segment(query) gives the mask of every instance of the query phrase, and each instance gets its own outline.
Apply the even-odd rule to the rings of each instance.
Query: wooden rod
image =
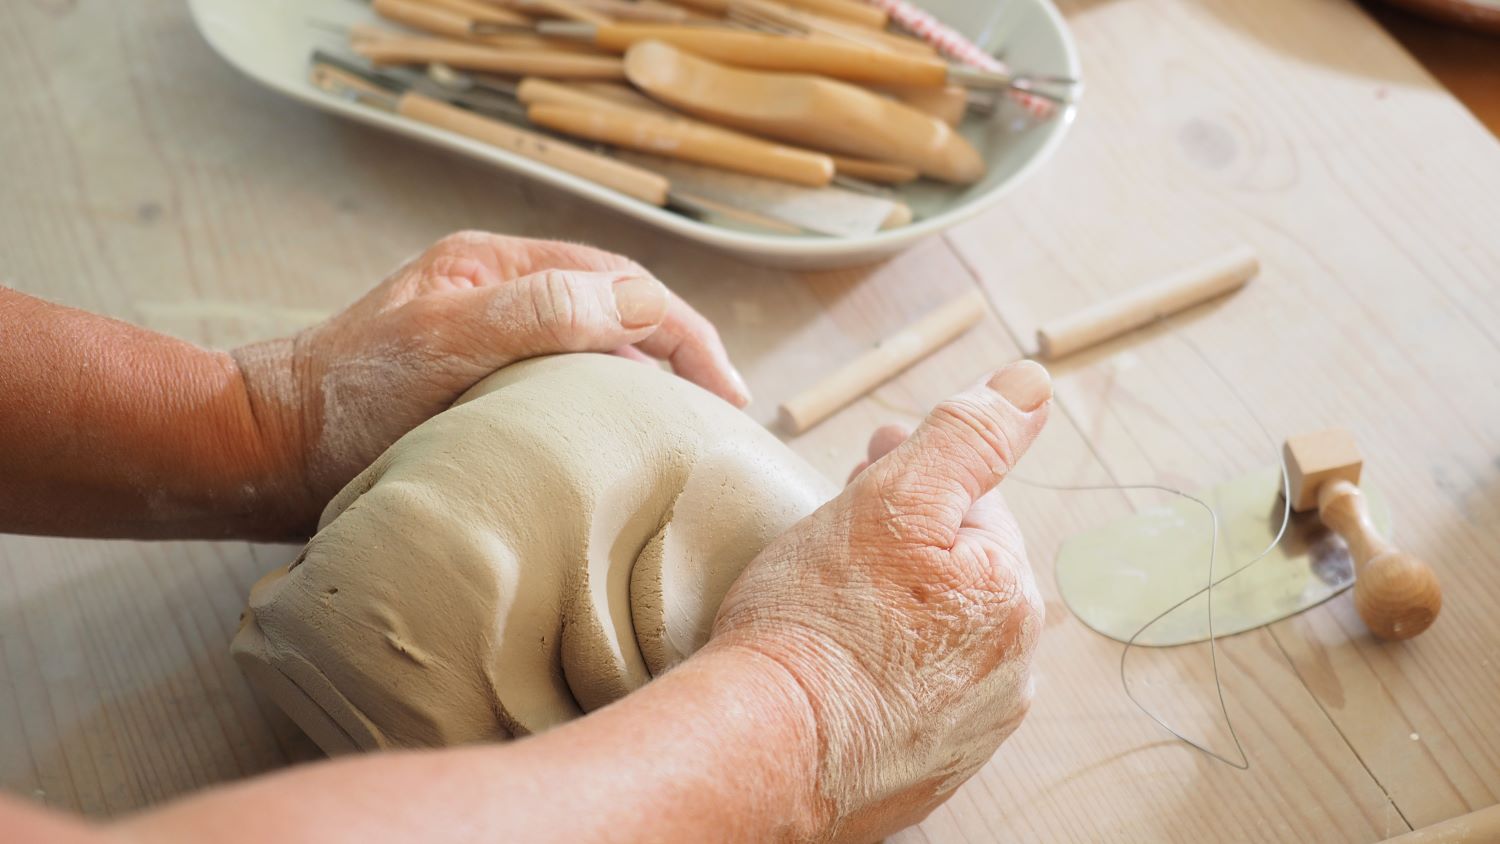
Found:
[[[802,433],[954,339],[978,322],[987,310],[985,298],[975,289],[938,308],[899,332],[882,340],[874,347],[818,383],[780,405],[781,424],[794,433]]]
[[[460,69],[519,76],[530,75],[549,78],[577,78],[601,80],[624,79],[624,71],[620,60],[612,56],[595,56],[545,50],[506,50],[478,44],[434,38],[404,38],[362,40],[351,45],[352,49],[376,65],[443,63]]]
[[[670,188],[669,182],[659,175],[533,132],[481,116],[461,108],[415,93],[405,93],[398,101],[397,112],[402,116],[462,135],[559,169],[657,206],[666,205]]]
[[[1038,355],[1045,359],[1055,359],[1095,345],[1243,286],[1259,271],[1258,258],[1248,246],[1238,246],[1224,254],[1112,299],[1043,325],[1037,332]]]
[[[1500,805],[1495,805],[1442,821],[1424,828],[1408,832],[1385,840],[1384,844],[1483,844],[1500,841]]]

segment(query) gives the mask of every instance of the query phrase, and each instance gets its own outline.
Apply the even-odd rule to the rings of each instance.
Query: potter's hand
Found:
[[[807,696],[817,733],[816,800],[826,814],[820,824],[836,839],[870,840],[922,819],[986,761],[1023,718],[1032,695],[1028,667],[1043,612],[1015,520],[995,490],[1046,422],[1051,384],[1042,367],[1026,361],[999,371],[984,385],[940,404],[909,439],[898,429],[881,429],[871,441],[871,461],[838,496],[765,549],[744,571],[721,607],[707,650],[726,647],[752,650],[779,663]]]
[[[327,500],[401,435],[445,408],[482,377],[516,360],[558,352],[597,351],[668,360],[677,373],[741,406],[750,398],[711,324],[638,265],[622,257],[585,246],[468,232],[447,237],[401,268],[347,310],[293,338],[248,346],[235,353],[267,437],[283,445],[284,471],[305,494],[304,516],[310,523]]]

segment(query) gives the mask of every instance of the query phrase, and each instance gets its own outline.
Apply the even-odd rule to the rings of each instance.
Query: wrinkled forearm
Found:
[[[363,756],[312,765],[188,799],[104,830],[127,840],[237,842],[351,840],[367,841],[775,841],[820,838],[827,823],[814,782],[817,739],[808,704],[789,675],[764,657],[745,651],[711,648],[614,705],[542,735],[508,744]]]
[[[276,451],[276,438],[268,437],[247,392],[241,371],[233,357],[129,325],[0,288],[0,471],[0,531],[99,537],[167,538],[216,537],[282,538],[289,536],[300,489],[282,489],[290,456]]]

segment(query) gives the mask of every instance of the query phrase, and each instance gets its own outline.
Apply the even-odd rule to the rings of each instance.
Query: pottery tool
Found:
[[[527,77],[513,88],[499,88],[526,105],[563,105],[595,112],[618,111],[641,119],[612,128],[608,121],[581,127],[575,132],[568,132],[568,127],[546,123],[547,114],[531,118],[546,127],[647,153],[716,166],[736,172],[816,187],[835,184],[865,193],[872,191],[860,183],[899,184],[916,179],[916,169],[892,163],[829,154],[778,144],[685,116],[626,87],[587,86]],[[660,127],[665,136],[656,137],[650,126]],[[449,76],[449,82],[462,85],[457,76]]]
[[[501,49],[485,44],[416,36],[351,39],[351,49],[377,66],[441,63],[454,67],[515,76],[533,75],[554,78],[613,80],[624,79],[623,64],[616,57],[588,55],[548,49]]]
[[[908,224],[912,218],[911,209],[903,203],[890,199],[845,190],[835,186],[810,188],[665,158],[622,150],[618,154],[620,159],[668,178],[678,192],[694,199],[727,205],[794,224],[805,231],[833,236],[865,236]]]
[[[884,30],[888,23],[888,15],[884,10],[848,0],[785,0],[786,4],[826,17],[838,19],[876,30]]]
[[[415,91],[404,91],[394,88],[387,79],[371,74],[334,56],[317,51],[314,55],[309,78],[320,90],[486,143],[616,190],[653,205],[664,206],[668,204],[670,184],[663,177],[548,137],[478,115],[470,111]]]
[[[892,23],[935,47],[940,52],[966,65],[997,74],[1005,75],[1010,73],[1008,66],[926,11],[905,0],[864,0],[871,6],[887,13]],[[1079,81],[1064,77],[1027,75],[1010,88],[1010,95],[1036,118],[1045,118],[1054,111],[1055,98],[1030,91],[1028,87],[1033,79],[1053,84],[1066,84],[1075,88],[1070,99],[1077,99]]]
[[[612,22],[612,18],[593,7],[570,0],[492,0],[498,4],[522,13],[535,16],[553,18],[582,23],[595,24],[607,24]]]
[[[1221,255],[1119,296],[1043,325],[1036,331],[1037,353],[1043,359],[1054,360],[1105,341],[1242,287],[1259,271],[1259,260],[1248,246],[1238,246]]]
[[[884,30],[888,21],[886,13],[879,9],[867,6],[852,0],[783,0],[784,4],[831,18],[835,18],[876,30]],[[676,4],[688,7],[711,16],[724,17],[729,11],[733,0],[673,0]]]
[[[791,37],[713,27],[634,24],[595,25],[572,22],[540,21],[533,30],[540,36],[577,39],[609,51],[623,53],[636,44],[652,41],[666,43],[699,56],[727,64],[755,70],[816,74],[850,82],[917,87],[942,87],[951,85],[990,90],[1021,88],[1034,95],[1065,102],[1071,100],[1070,81],[989,71],[948,63],[935,58],[899,53],[852,43],[815,38]],[[479,32],[508,30],[507,24],[477,26]],[[1053,90],[1045,86],[1062,82]]]
[[[615,21],[628,22],[673,23],[686,23],[694,19],[694,15],[682,7],[652,0],[574,0],[574,5],[597,12]]]
[[[590,89],[555,81],[529,77],[514,85],[505,80],[466,74],[438,64],[429,66],[428,77],[448,91],[464,94],[466,106],[482,112],[493,111],[506,118],[520,116],[535,125],[569,136],[585,138],[617,147],[716,167],[732,172],[812,187],[836,186],[885,198],[885,190],[837,170],[841,167],[875,176],[878,181],[899,181],[907,174],[898,166],[832,156],[779,144],[685,117],[624,87]],[[514,102],[526,107],[518,116],[510,104]]]
[[[440,27],[449,27],[453,19],[463,19],[474,22],[525,25],[530,21],[527,17],[497,5],[477,0],[393,0],[373,0],[372,5],[375,11],[383,17],[425,30],[433,31],[428,24],[433,23]]]
[[[875,346],[834,373],[780,405],[780,424],[792,433],[800,434],[956,338],[978,322],[987,311],[986,299],[978,290],[973,290],[936,309],[899,332],[884,339]]]
[[[724,20],[754,28],[763,28],[770,31],[803,36],[830,38],[904,54],[932,57],[938,53],[932,46],[918,39],[829,17],[804,9],[800,9],[777,0],[730,0]]]
[[[707,217],[783,233],[807,231],[781,220],[772,220],[756,212],[736,210],[731,203],[705,202],[675,189],[665,176],[501,121],[486,118],[458,105],[415,91],[404,90],[400,82],[367,71],[337,57],[318,51],[314,55],[310,73],[311,82],[320,90],[489,144],[620,192],[644,202],[695,217]]]
[[[754,71],[720,65],[658,41],[647,41],[631,47],[625,55],[625,73],[630,82],[649,95],[691,115],[726,126],[816,149],[909,166],[932,178],[962,184],[976,182],[985,172],[984,160],[969,142],[941,120],[854,85],[815,76]]]
[[[1383,844],[1492,844],[1500,840],[1500,805],[1494,805],[1441,821],[1431,825],[1386,839]]]
[[[1399,550],[1381,535],[1359,484],[1363,461],[1352,433],[1337,428],[1287,438],[1283,455],[1290,477],[1288,494],[1292,509],[1298,513],[1315,509],[1323,523],[1344,539],[1354,563],[1354,604],[1361,618],[1376,636],[1389,640],[1406,639],[1420,634],[1435,620],[1442,606],[1441,588],[1432,569],[1421,559]]]
[[[958,86],[949,86],[941,88],[917,88],[894,86],[885,86],[872,89],[877,93],[885,95],[913,108],[936,117],[951,126],[956,127],[960,124],[971,106],[969,91]]]
[[[446,0],[439,4],[421,0],[372,0],[371,9],[384,19],[400,26],[459,41],[482,44],[494,48],[536,51],[552,51],[599,56],[604,54],[586,44],[573,40],[542,38],[529,31],[529,19],[519,14],[475,0]],[[340,25],[330,24],[324,27],[336,31],[347,31],[351,42],[411,38],[411,33],[388,30],[366,24],[356,24],[346,29]],[[506,25],[505,32],[483,34],[478,31],[482,26]]]
[[[602,57],[606,55],[581,42],[554,39],[546,39],[529,32],[463,36],[431,30],[431,34],[462,42],[480,44],[498,49],[538,52],[555,52]],[[347,26],[310,18],[309,23],[315,27],[345,36],[351,45],[363,42],[401,41],[419,37],[407,32],[385,28],[374,24],[362,23]],[[466,28],[472,26],[461,19],[458,24]]]
[[[1248,473],[1188,497],[1175,495],[1173,500],[1070,536],[1059,548],[1054,566],[1058,589],[1070,611],[1089,628],[1116,641],[1149,647],[1171,647],[1206,641],[1210,635],[1228,636],[1265,626],[1333,598],[1354,583],[1354,569],[1349,552],[1313,514],[1294,515],[1285,523],[1283,467],[1275,465]],[[1215,543],[1218,547],[1211,628],[1204,585],[1204,563]],[[1372,520],[1383,529],[1388,529],[1390,516],[1386,501],[1377,490],[1368,490]],[[1216,515],[1216,536],[1193,528],[1205,508]]]
[[[1267,505],[1252,516],[1249,547],[1268,532],[1253,519],[1269,520],[1269,541],[1226,575],[1216,575],[1222,521],[1214,503],[1179,489],[1155,483],[1064,485],[1036,481],[1011,473],[1006,482],[1038,488],[1066,492],[1129,491],[1155,491],[1170,494],[1201,509],[1207,517],[1206,554],[1198,558],[1199,565],[1206,563],[1206,584],[1152,615],[1157,597],[1151,589],[1152,607],[1131,608],[1132,617],[1142,622],[1125,640],[1119,663],[1119,683],[1130,702],[1172,736],[1209,757],[1237,769],[1248,770],[1249,761],[1228,710],[1218,663],[1215,592],[1226,580],[1245,578],[1280,546],[1292,523],[1289,473],[1283,460],[1279,467],[1281,500],[1262,501]],[[1128,656],[1150,630],[1202,596],[1207,641],[1219,713],[1234,745],[1236,758],[1228,757],[1193,739],[1172,726],[1136,696],[1128,680]],[[1274,440],[1244,396],[1194,342],[1184,335],[1180,339],[1229,390],[1246,417],[1252,421],[1270,444]],[[1113,565],[1096,569],[1119,573],[1131,563],[1139,564],[1141,557],[1123,557],[1117,549],[1105,548]],[[1181,538],[1189,526],[1186,518],[1169,524],[1147,524],[1145,532],[1170,532]],[[1157,537],[1139,536],[1140,541],[1156,542]]]
[[[910,208],[896,201],[830,187],[814,189],[623,151],[616,158],[584,150],[563,141],[510,124],[510,117],[526,124],[528,110],[509,100],[477,99],[432,88],[427,77],[409,71],[373,72],[318,50],[313,57],[313,83],[323,90],[488,143],[621,191],[640,200],[695,217],[782,233],[803,233],[843,236],[868,235],[883,229],[911,222]],[[506,122],[484,116],[475,110],[501,116]]]
[[[515,90],[515,97],[528,108],[528,118],[538,125],[567,134],[638,151],[671,157],[741,173],[814,187],[831,185],[836,173],[834,161],[828,155],[790,147],[698,121],[649,111],[544,79],[527,78]]]

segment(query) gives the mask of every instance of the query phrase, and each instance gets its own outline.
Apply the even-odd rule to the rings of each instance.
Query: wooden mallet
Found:
[[[1424,631],[1436,619],[1442,604],[1441,588],[1433,571],[1423,560],[1399,550],[1376,532],[1358,484],[1363,462],[1352,433],[1344,429],[1331,429],[1290,437],[1284,447],[1292,510],[1302,512],[1316,508],[1324,524],[1346,540],[1355,571],[1354,602],[1358,613],[1375,636],[1390,640],[1408,639]]]

